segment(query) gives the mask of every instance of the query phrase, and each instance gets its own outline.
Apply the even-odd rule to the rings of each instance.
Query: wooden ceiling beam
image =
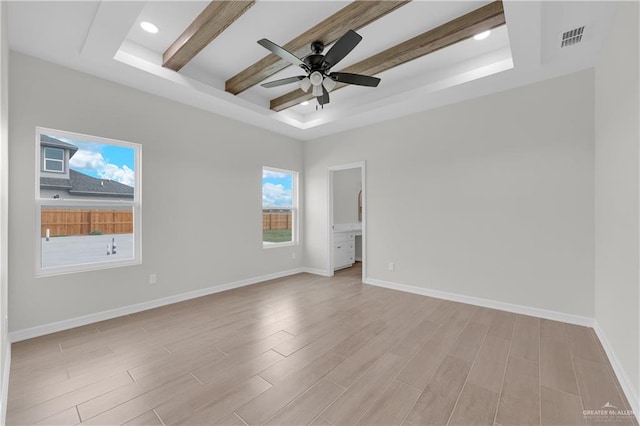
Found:
[[[506,24],[502,1],[498,0],[484,6],[386,50],[361,61],[340,71],[344,72],[368,75],[372,76],[456,43],[469,38],[479,33]],[[303,101],[313,99],[312,95],[301,90],[297,89],[270,101],[270,108],[275,111],[281,111],[296,105]],[[347,85],[339,82],[333,91]]]
[[[214,0],[205,8],[178,38],[172,44],[163,54],[163,67],[178,71],[192,59],[204,48],[250,8],[254,5],[255,0],[228,0],[224,1]]]
[[[321,41],[327,46],[334,42],[349,30],[356,30],[365,26],[409,2],[411,0],[383,0],[379,1],[365,0],[356,0],[289,42],[282,47],[301,58],[311,53],[310,44],[315,41]],[[273,54],[269,55],[240,72],[226,81],[225,86],[226,91],[236,95],[248,89],[290,65],[288,62]]]

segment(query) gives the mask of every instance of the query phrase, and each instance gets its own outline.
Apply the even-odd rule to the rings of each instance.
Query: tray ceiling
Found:
[[[228,25],[177,72],[163,66],[163,54],[211,3],[202,1],[94,2],[9,2],[10,45],[12,49],[300,139],[309,139],[529,83],[591,67],[605,35],[615,6],[607,2],[503,2],[506,24],[493,29],[490,37],[480,41],[469,38],[376,74],[382,81],[377,88],[347,86],[331,93],[331,103],[317,110],[315,100],[277,112],[269,108],[272,100],[297,88],[296,84],[267,89],[256,84],[236,95],[225,90],[225,82],[269,54],[256,40],[266,38],[282,46],[319,24],[336,16],[351,3],[343,1],[263,1],[255,2],[229,20]],[[339,71],[491,3],[487,1],[420,1],[414,0],[400,6],[356,30],[364,39],[333,71]],[[559,47],[562,32],[585,25],[583,41],[564,50]],[[303,74],[301,68],[289,66],[262,81],[268,81]],[[155,34],[146,33],[140,26],[142,21],[153,22],[160,30]]]

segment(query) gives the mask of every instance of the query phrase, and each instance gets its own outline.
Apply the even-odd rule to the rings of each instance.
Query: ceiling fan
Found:
[[[380,82],[379,78],[358,74],[339,72],[330,72],[330,69],[334,66],[352,51],[363,38],[354,31],[349,29],[329,50],[326,55],[322,55],[325,45],[320,41],[316,41],[311,44],[312,53],[301,59],[280,46],[266,39],[262,39],[257,42],[276,55],[292,64],[300,67],[306,72],[307,76],[296,76],[273,81],[261,84],[262,87],[269,88],[276,87],[297,82],[300,88],[306,92],[312,87],[312,93],[322,107],[329,102],[329,92],[333,90],[338,82],[348,84],[373,87],[377,87]]]

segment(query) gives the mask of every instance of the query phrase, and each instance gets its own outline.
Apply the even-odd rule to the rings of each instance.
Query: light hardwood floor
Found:
[[[603,417],[583,415],[583,410],[600,410],[607,402],[625,411],[630,409],[601,347],[592,329],[363,285],[359,266],[339,272],[332,279],[302,274],[221,293],[13,344],[7,423],[11,425],[53,424],[164,425],[184,424],[357,425],[602,425]],[[636,425],[634,418],[606,416],[607,425]]]

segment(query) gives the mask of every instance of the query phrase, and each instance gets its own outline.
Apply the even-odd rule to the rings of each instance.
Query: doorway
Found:
[[[329,276],[333,276],[336,271],[354,267],[354,265],[361,266],[356,262],[361,262],[363,282],[366,276],[366,166],[365,161],[361,162],[332,166],[328,168],[328,207],[328,266],[327,270]]]

